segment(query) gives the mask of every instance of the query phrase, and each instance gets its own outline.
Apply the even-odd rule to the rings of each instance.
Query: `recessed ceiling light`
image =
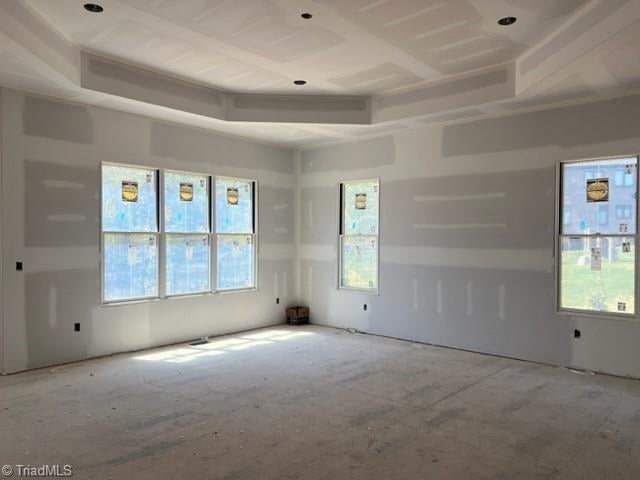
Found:
[[[84,8],[88,11],[92,13],[100,13],[104,11],[104,9],[101,5],[92,3],[86,3],[85,5],[84,3]]]
[[[312,18],[312,14],[305,12],[306,13],[302,13],[301,16],[304,19],[310,19]]]
[[[499,19],[497,23],[502,26],[508,26],[513,24],[516,23],[517,19],[516,17],[508,16],[509,17],[504,17],[500,19]]]
[[[307,82],[304,80],[295,80],[293,83],[296,85],[305,85]]]

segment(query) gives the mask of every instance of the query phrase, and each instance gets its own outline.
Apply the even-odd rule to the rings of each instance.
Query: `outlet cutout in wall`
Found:
[[[278,298],[276,298],[276,304],[279,304],[280,303],[280,299]]]
[[[74,323],[74,330],[75,332],[79,332],[80,330],[80,323]]]
[[[581,338],[581,331],[577,329],[575,329],[574,332],[574,338]]]
[[[23,262],[19,261],[17,262],[16,263],[16,271],[23,271]]]
[[[364,304],[363,306],[363,310],[366,311],[367,311],[367,304]]]

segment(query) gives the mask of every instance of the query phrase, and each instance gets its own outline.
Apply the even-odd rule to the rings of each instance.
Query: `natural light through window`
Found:
[[[158,272],[157,171],[152,169],[128,167],[116,165],[104,164],[102,168],[102,236],[103,262],[103,300],[107,302],[158,297]]]
[[[379,181],[375,179],[350,182],[345,182],[340,185],[340,203],[341,207],[340,222],[340,287],[345,288],[377,292],[378,286],[379,215]]]
[[[559,242],[560,259],[559,266],[559,307],[563,309],[633,315],[635,311],[636,251],[637,157],[565,163],[561,165],[560,231]]]
[[[255,333],[251,333],[244,335],[235,336],[231,338],[225,337],[200,345],[191,345],[168,349],[133,357],[135,360],[154,361],[163,361],[171,363],[182,363],[204,358],[242,351],[254,348],[260,346],[274,345],[292,339],[315,335],[313,332],[306,331],[284,330],[278,329]]]

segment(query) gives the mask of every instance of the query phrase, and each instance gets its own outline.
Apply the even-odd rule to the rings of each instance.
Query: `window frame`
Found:
[[[349,292],[356,292],[379,296],[380,294],[380,242],[381,232],[380,225],[382,198],[381,182],[379,177],[362,179],[348,180],[340,181],[337,186],[338,192],[337,251],[338,262],[337,277],[337,289]],[[344,235],[345,226],[344,223],[345,218],[344,207],[344,184],[363,183],[364,182],[375,182],[378,187],[377,235]],[[377,241],[376,244],[376,285],[375,289],[368,289],[345,286],[342,284],[343,274],[343,252],[342,254],[343,238],[347,237],[370,236],[375,236]]]
[[[211,174],[180,170],[170,169],[161,169],[159,172],[160,177],[159,182],[162,187],[160,198],[160,232],[161,242],[159,256],[159,262],[161,270],[159,271],[160,281],[160,299],[167,299],[200,296],[214,293],[215,267],[212,258],[214,251],[212,244],[213,238],[213,216],[216,212],[212,208],[212,189],[214,178]],[[208,230],[205,232],[167,232],[165,224],[165,173],[172,173],[190,175],[202,176],[206,178],[208,183]],[[176,236],[201,235],[207,235],[209,244],[209,263],[208,267],[209,279],[209,289],[195,292],[176,293],[172,294],[167,293],[167,236],[171,235]]]
[[[142,164],[129,164],[106,161],[100,161],[98,166],[99,170],[99,219],[98,223],[99,245],[99,278],[98,282],[100,305],[104,307],[118,306],[167,300],[223,294],[259,291],[259,183],[256,179],[219,175],[166,168],[159,168]],[[252,266],[253,283],[251,287],[241,288],[219,289],[217,282],[217,242],[218,234],[216,229],[215,184],[217,177],[250,183],[252,191],[252,233],[239,235],[251,235],[253,244]],[[156,231],[140,232],[128,231],[118,232],[103,230],[103,166],[111,166],[154,171],[156,178]],[[154,236],[157,251],[156,256],[156,273],[157,295],[106,300],[104,289],[105,262],[104,245],[105,234],[142,234]],[[209,194],[208,202],[209,226],[208,232],[165,232],[165,172],[203,176],[207,178]],[[167,235],[207,235],[209,242],[209,290],[174,294],[167,294],[166,277],[167,260],[166,255]]]
[[[113,162],[100,161],[99,166],[99,234],[99,251],[100,273],[99,277],[100,301],[102,306],[138,303],[158,300],[162,298],[161,269],[161,246],[160,244],[161,236],[160,185],[160,179],[161,173],[160,169],[143,165],[132,165]],[[103,230],[103,166],[112,166],[144,170],[150,170],[155,172],[156,192],[156,230],[151,232],[127,231],[119,231]],[[132,297],[109,300],[105,298],[105,283],[104,279],[105,271],[105,247],[104,240],[106,234],[112,234],[133,235],[142,234],[154,236],[156,249],[156,274],[157,294],[149,296]]]
[[[254,179],[222,175],[212,176],[211,185],[211,207],[213,211],[211,216],[212,226],[212,247],[213,253],[212,260],[214,263],[213,272],[215,289],[213,293],[220,294],[225,294],[258,291],[259,287],[258,257],[259,253],[258,238],[258,181]],[[218,233],[217,228],[216,203],[215,191],[216,187],[216,182],[217,178],[245,182],[251,184],[252,203],[252,233]],[[220,289],[218,283],[218,270],[217,266],[218,248],[218,238],[222,235],[248,235],[252,237],[252,243],[253,251],[251,268],[252,268],[253,285],[249,287],[235,288],[228,288]]]
[[[639,214],[638,209],[640,205],[638,196],[640,192],[638,181],[640,177],[640,157],[638,153],[611,156],[565,160],[556,163],[555,176],[556,187],[554,221],[554,249],[553,256],[555,279],[555,310],[557,314],[575,316],[637,322],[640,317],[640,309],[638,303],[640,289],[639,274],[638,270],[640,265],[638,250],[640,243],[638,227]],[[635,208],[636,206],[635,221],[636,228],[634,234],[610,234],[566,235],[562,233],[563,205],[563,166],[567,164],[604,161],[624,159],[625,158],[634,158],[636,162],[634,185],[636,189]],[[619,238],[632,236],[634,240],[634,262],[635,266],[634,273],[634,313],[613,312],[562,307],[561,302],[562,268],[561,269],[562,238]],[[634,219],[633,215],[628,219]]]

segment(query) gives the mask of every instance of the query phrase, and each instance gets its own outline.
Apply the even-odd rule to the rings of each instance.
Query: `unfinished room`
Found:
[[[640,349],[638,195],[640,148],[640,0],[94,0],[0,0],[0,478],[307,480],[640,480]]]

